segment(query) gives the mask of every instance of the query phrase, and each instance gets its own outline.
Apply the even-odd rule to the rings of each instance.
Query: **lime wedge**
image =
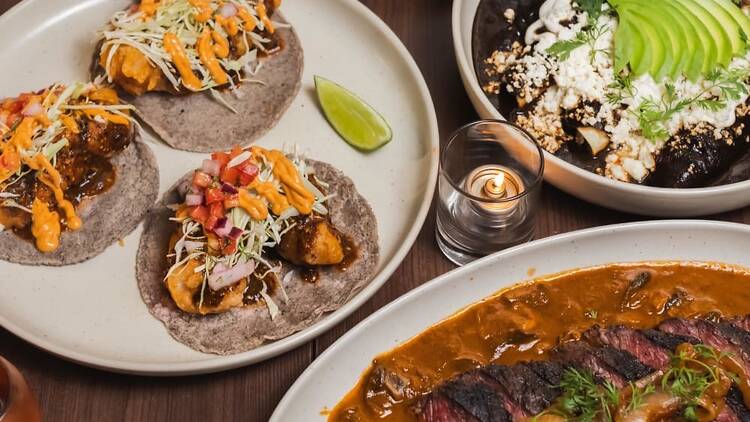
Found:
[[[392,140],[392,130],[383,117],[375,110],[352,92],[331,81],[319,76],[314,76],[317,94],[327,120],[342,138],[353,147],[366,151],[374,151]]]

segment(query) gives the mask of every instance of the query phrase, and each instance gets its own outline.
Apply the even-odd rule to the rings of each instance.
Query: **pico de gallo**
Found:
[[[186,313],[215,314],[263,300],[273,319],[279,311],[269,292],[280,288],[281,297],[285,297],[282,283],[277,282],[282,270],[277,260],[269,258],[268,252],[273,250],[280,259],[307,267],[339,264],[345,253],[341,235],[332,225],[328,217],[327,201],[331,197],[324,192],[330,185],[318,179],[306,161],[298,155],[253,146],[245,149],[235,147],[231,152],[215,152],[193,174],[184,190],[184,202],[171,206],[177,226],[171,238],[167,257],[172,264],[165,277],[165,283],[176,305]]]
[[[254,75],[261,65],[260,58],[281,50],[281,42],[277,35],[277,24],[272,21],[273,14],[279,7],[282,0],[143,0],[129,9],[115,13],[108,26],[99,32],[101,44],[98,62],[109,80],[130,94],[139,95],[152,91],[161,91],[175,94],[185,91],[192,92],[210,90],[215,97],[220,97],[215,88],[224,87],[234,88],[247,75]]]
[[[38,250],[45,253],[53,252],[59,247],[61,232],[79,230],[83,224],[75,209],[83,199],[95,196],[108,189],[114,182],[115,172],[108,158],[125,148],[132,140],[135,134],[130,115],[133,106],[121,104],[118,95],[113,89],[92,83],[77,83],[67,86],[58,84],[36,92],[25,93],[13,98],[0,99],[0,230],[9,230],[34,242]]]

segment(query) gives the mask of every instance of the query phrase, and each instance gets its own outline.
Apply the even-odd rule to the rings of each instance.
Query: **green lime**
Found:
[[[366,151],[372,151],[381,147],[392,140],[392,130],[383,117],[375,110],[352,92],[331,81],[315,75],[315,82],[317,95],[327,120],[331,125],[345,141],[354,147]]]

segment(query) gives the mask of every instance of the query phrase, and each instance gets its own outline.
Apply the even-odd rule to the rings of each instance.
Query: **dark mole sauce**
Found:
[[[70,144],[57,153],[55,167],[61,176],[64,197],[77,208],[86,198],[92,198],[105,192],[112,187],[116,179],[116,170],[110,160],[114,154],[126,148],[132,140],[135,132],[131,127],[110,123],[98,123],[88,119],[79,119],[77,123],[81,133],[75,134],[68,131],[63,134]],[[57,206],[52,192],[48,187],[38,180],[34,171],[29,172],[2,191],[15,194],[20,197],[12,199],[24,207],[31,208],[35,197],[45,202],[53,209]],[[31,230],[31,214],[18,208],[0,207],[0,223],[23,239],[33,241]]]

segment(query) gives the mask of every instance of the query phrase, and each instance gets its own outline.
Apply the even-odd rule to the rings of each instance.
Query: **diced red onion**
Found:
[[[225,18],[228,18],[236,15],[238,11],[236,7],[233,3],[226,3],[218,11],[221,16]]]
[[[231,194],[235,194],[239,193],[237,189],[235,187],[228,183],[224,182],[222,185],[222,191],[225,193]]]
[[[215,160],[205,159],[202,164],[202,170],[206,173],[212,176],[219,176],[221,169],[221,164]]]
[[[43,112],[43,108],[39,102],[35,101],[28,103],[24,108],[22,112],[23,116],[30,117],[36,116],[42,113]]]
[[[228,236],[230,239],[235,240],[239,239],[243,233],[243,230],[237,227],[232,227],[232,228]]]
[[[215,291],[231,285],[252,274],[255,268],[254,262],[240,262],[230,269],[229,269],[222,263],[216,264],[208,278],[209,287]]]
[[[231,233],[232,225],[225,216],[219,220],[213,230],[216,235],[223,237],[227,237]]]
[[[235,157],[231,160],[229,162],[226,167],[233,167],[237,166],[242,163],[248,159],[252,156],[250,152],[248,151],[244,151]]]
[[[186,205],[191,206],[198,206],[203,204],[203,195],[197,194],[191,194],[193,193],[186,195],[185,200]]]

